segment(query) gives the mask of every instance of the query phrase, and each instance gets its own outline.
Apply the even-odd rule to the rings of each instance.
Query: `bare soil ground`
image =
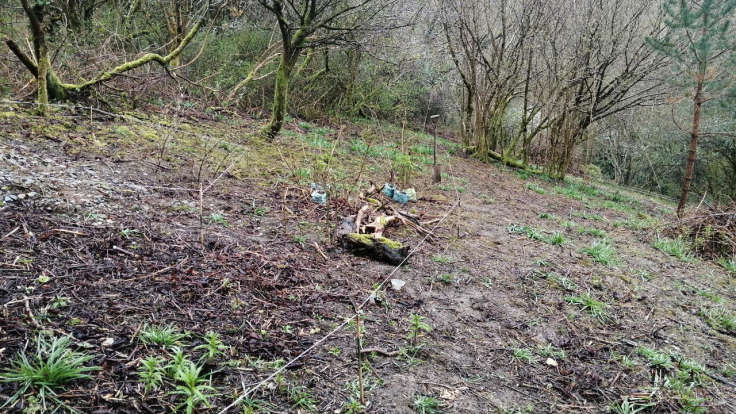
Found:
[[[38,333],[73,336],[76,349],[89,353],[100,370],[58,391],[59,398],[78,411],[97,414],[175,411],[183,397],[171,393],[176,381],[168,379],[161,389],[146,392],[138,377],[142,357],[172,358],[172,348],[143,343],[140,333],[148,327],[170,325],[189,335],[178,344],[193,361],[201,358],[204,333],[217,332],[228,351],[202,364],[218,394],[196,412],[216,412],[344,321],[394,267],[345,253],[333,242],[331,233],[344,216],[356,213],[355,192],[369,180],[382,184],[391,168],[390,151],[411,146],[419,161],[428,137],[394,128],[355,124],[321,128],[293,121],[280,141],[271,145],[252,137],[258,122],[196,112],[154,116],[137,113],[121,119],[97,113],[65,111],[43,120],[17,107],[5,107],[0,118],[0,371],[6,371],[20,351],[32,352]],[[430,166],[412,178],[419,194],[436,196],[408,206],[425,221],[451,214],[395,277],[407,283],[401,290],[383,289],[361,315],[363,348],[375,350],[358,359],[354,328],[342,330],[252,395],[233,412],[357,412],[357,372],[362,364],[368,413],[422,413],[418,397],[431,397],[445,413],[476,413],[643,412],[736,412],[736,330],[732,324],[736,309],[736,279],[714,263],[694,258],[684,261],[653,247],[659,224],[671,219],[671,205],[603,184],[559,183],[453,155],[451,142],[442,141],[445,177],[441,185],[429,184]],[[312,204],[308,187],[311,180],[333,184],[329,206]],[[393,228],[388,235],[415,247],[423,237],[407,228]],[[411,314],[421,316],[430,329],[410,340]],[[1,410],[34,412],[34,400],[26,396]],[[0,383],[0,402],[16,393],[17,383]],[[585,251],[602,243],[609,249],[596,257]],[[450,210],[459,196],[460,207]]]

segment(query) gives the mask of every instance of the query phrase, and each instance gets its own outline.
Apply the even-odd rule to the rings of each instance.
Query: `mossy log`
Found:
[[[505,157],[501,154],[494,151],[488,151],[490,157],[503,163],[508,166],[524,170],[528,169],[527,168],[522,161],[517,160],[510,157]]]
[[[343,247],[353,253],[395,265],[401,264],[408,255],[409,251],[409,247],[405,246],[401,243],[384,237],[375,237],[371,234],[348,233],[342,236],[342,240]]]

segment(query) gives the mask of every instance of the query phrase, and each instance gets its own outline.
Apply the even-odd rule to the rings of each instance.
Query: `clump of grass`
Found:
[[[533,191],[539,194],[545,194],[545,190],[537,184],[529,182],[531,183],[527,183],[525,186],[526,189],[529,190]]]
[[[565,290],[572,292],[578,290],[578,286],[570,279],[555,272],[550,272],[545,275],[547,279],[553,282]]]
[[[584,194],[577,190],[573,188],[556,186],[554,189],[555,193],[566,196],[573,199],[581,201],[585,200],[587,198]]]
[[[444,264],[448,264],[452,262],[452,258],[438,254],[432,257],[432,261],[436,263]]]
[[[635,400],[629,400],[629,396],[624,396],[622,402],[614,404],[610,406],[610,411],[617,414],[636,414],[656,405],[655,403],[651,402]]]
[[[297,386],[289,388],[289,399],[291,400],[292,406],[300,410],[315,411],[317,402],[313,395],[304,387],[302,386]]]
[[[556,245],[560,245],[564,244],[565,240],[564,236],[561,232],[556,232],[551,235],[547,235],[540,231],[529,226],[524,226],[513,224],[507,228],[507,232],[514,234],[521,234],[525,235],[531,239],[544,242],[549,244]]]
[[[554,232],[551,236],[545,237],[543,241],[547,242],[549,244],[555,245],[559,246],[564,244],[566,240],[565,239],[562,233],[558,232]]]
[[[446,274],[441,274],[437,277],[437,281],[438,281],[446,285],[451,285],[455,280],[454,275],[445,273]]]
[[[585,211],[577,211],[572,213],[572,216],[578,217],[590,220],[599,221],[603,222],[604,221],[608,221],[606,218],[598,214],[592,213]]]
[[[546,213],[541,213],[539,216],[540,219],[547,219],[554,220],[558,218],[553,214],[544,212]]]
[[[537,346],[537,351],[541,356],[546,357],[554,358],[562,360],[566,359],[566,352],[562,349],[556,348],[550,344],[543,347],[541,346]]]
[[[229,224],[223,213],[217,212],[213,212],[208,217],[208,221],[212,224],[216,224],[221,225],[225,227],[229,226]]]
[[[637,348],[637,353],[641,356],[647,360],[648,364],[651,368],[657,369],[670,370],[674,368],[672,359],[668,353],[660,352],[654,349],[642,346],[642,347]]]
[[[606,303],[595,299],[586,293],[581,295],[573,296],[569,296],[565,298],[565,301],[571,304],[576,305],[582,310],[588,312],[593,317],[602,322],[604,322],[610,318],[607,309],[610,306]]]
[[[60,337],[47,337],[40,333],[36,339],[35,353],[28,355],[25,351],[21,351],[8,370],[0,374],[0,382],[18,384],[18,389],[0,408],[14,404],[17,399],[31,390],[35,391],[37,397],[41,402],[45,413],[47,410],[47,399],[61,406],[67,406],[57,398],[57,391],[72,381],[90,378],[88,372],[99,370],[99,367],[86,365],[94,356],[72,350],[70,338],[66,336]]]
[[[720,258],[719,258],[717,262],[725,269],[729,272],[735,274],[736,274],[736,259],[730,259],[730,260],[724,257]]]
[[[178,331],[174,326],[158,326],[145,324],[141,330],[140,335],[141,341],[146,344],[153,344],[165,346],[172,346],[178,344],[180,340],[186,337],[187,335]]]
[[[689,262],[693,260],[690,246],[681,236],[675,239],[665,238],[659,238],[654,241],[654,247],[667,254],[675,257],[685,262]]]
[[[736,314],[730,312],[723,307],[719,306],[699,310],[699,314],[706,322],[710,326],[714,329],[724,333],[733,335],[736,334]]]
[[[582,227],[577,231],[581,234],[587,235],[591,235],[599,238],[603,238],[607,237],[607,233],[604,230],[595,228]]]
[[[526,363],[533,364],[539,361],[538,355],[537,357],[532,350],[528,348],[514,348],[513,351],[513,359]]]
[[[644,214],[639,213],[636,217],[632,216],[623,221],[618,221],[614,223],[615,227],[622,226],[631,230],[635,230],[636,231],[641,230],[648,229],[656,225],[656,220]]]
[[[606,239],[601,241],[594,241],[591,246],[583,249],[582,251],[588,255],[593,258],[593,260],[606,266],[614,263],[617,261],[615,248]]]
[[[415,411],[420,414],[437,414],[441,412],[440,408],[441,406],[439,400],[433,397],[421,395],[417,395],[414,400],[412,406]]]

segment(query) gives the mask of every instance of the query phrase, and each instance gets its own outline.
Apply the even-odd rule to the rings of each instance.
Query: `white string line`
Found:
[[[275,371],[263,380],[259,382],[243,392],[240,396],[229,405],[217,413],[224,414],[229,410],[241,402],[249,395],[266,384],[282,372],[291,365],[321,345],[329,338],[349,324],[352,320],[356,318],[357,314],[377,293],[386,284],[408,259],[422,247],[426,241],[434,232],[455,210],[460,204],[460,194],[455,184],[456,201],[451,208],[434,226],[395,268],[390,272],[386,278],[372,290],[370,295],[366,297],[360,305],[355,308],[355,314],[346,319],[339,325],[333,329],[294,358]],[[451,175],[455,181],[455,177]]]

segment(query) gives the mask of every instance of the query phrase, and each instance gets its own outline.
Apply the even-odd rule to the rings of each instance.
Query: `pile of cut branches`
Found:
[[[369,189],[361,193],[359,197],[359,208],[356,214],[344,218],[341,225],[337,228],[336,238],[345,249],[357,254],[396,265],[403,263],[411,250],[404,243],[389,238],[384,235],[389,228],[401,226],[406,226],[414,229],[422,235],[435,236],[423,226],[428,223],[420,223],[420,216],[398,209],[392,205],[390,200],[377,190],[376,186],[372,185]]]
[[[684,219],[681,224],[681,234],[691,241],[692,246],[700,256],[710,259],[731,258],[736,257],[736,204],[721,206],[714,206],[705,211],[700,211],[696,214]]]

